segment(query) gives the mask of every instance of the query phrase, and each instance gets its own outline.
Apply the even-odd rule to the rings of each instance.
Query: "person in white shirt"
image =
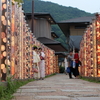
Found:
[[[66,70],[68,66],[68,62],[67,59],[68,55],[66,55],[64,59],[64,63],[65,69],[65,74],[67,74]]]
[[[34,79],[38,80],[39,78],[40,80],[40,71],[39,66],[40,58],[38,53],[37,52],[38,48],[36,47],[37,46],[33,47],[33,67],[34,75]],[[35,70],[35,69],[38,71],[37,73]]]
[[[44,80],[45,76],[45,54],[42,50],[42,48],[39,48],[40,56],[41,61],[40,62],[40,79]]]

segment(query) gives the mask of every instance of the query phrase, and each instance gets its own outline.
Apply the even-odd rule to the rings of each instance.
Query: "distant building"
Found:
[[[49,13],[34,13],[34,34],[36,38],[43,37],[45,37],[51,39],[51,26],[52,24],[56,24],[56,23],[52,17]],[[27,22],[32,30],[32,13],[26,13],[26,18]]]
[[[65,54],[61,54],[61,52],[66,52],[67,50],[61,43],[53,39],[57,38],[59,37],[55,34],[56,33],[51,31],[51,26],[52,24],[56,24],[56,22],[55,21],[49,13],[35,13],[34,16],[34,35],[36,36],[37,40],[44,44],[45,45],[52,49],[58,54],[60,54],[58,53],[59,51],[62,56],[63,55]],[[24,14],[26,15],[26,19],[28,24],[29,24],[30,28],[32,28],[32,15],[33,14],[29,13]]]
[[[72,47],[77,48],[79,49],[80,42],[84,33],[84,32],[87,27],[92,21],[92,19],[96,18],[93,16],[90,17],[81,17],[73,19],[62,21],[57,23],[62,31],[65,35],[66,36],[66,40],[69,40],[66,42],[68,42],[71,48],[74,48]]]

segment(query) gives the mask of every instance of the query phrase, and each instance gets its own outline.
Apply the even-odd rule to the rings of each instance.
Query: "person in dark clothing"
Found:
[[[78,49],[75,49],[75,52],[74,57],[76,65],[75,68],[75,72],[76,78],[79,78],[79,69],[78,71],[79,64],[79,60]]]
[[[68,60],[67,58],[68,62],[68,67],[70,67],[70,69],[69,78],[72,79],[72,72],[75,77],[75,73],[72,65],[73,59],[73,52],[71,50],[68,56]]]

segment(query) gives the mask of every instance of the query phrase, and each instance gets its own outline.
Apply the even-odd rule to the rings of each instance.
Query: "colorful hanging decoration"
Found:
[[[55,52],[51,49],[39,42],[36,38],[34,34],[35,33],[32,33],[29,27],[26,22],[24,14],[24,12],[22,9],[22,5],[21,3],[19,4],[16,2],[9,0],[4,0],[0,1],[1,8],[0,17],[0,35],[1,33],[0,42],[1,49],[0,54],[0,81],[6,81],[7,77],[11,77],[14,79],[22,79],[33,78],[34,74],[32,70],[33,64],[33,46],[41,47],[45,53],[46,57],[46,62],[45,60],[46,66],[45,68],[46,70],[45,74],[48,75],[58,72],[59,69],[57,60],[58,58],[59,57],[55,56]]]
[[[84,34],[80,44],[80,59],[82,63],[82,67],[80,68],[80,72],[82,76],[93,77],[100,77],[100,15],[98,14],[96,14],[96,19],[93,19],[92,23],[88,26]]]
[[[1,32],[0,43],[1,49],[0,54],[1,58],[0,56],[1,60],[0,58],[1,62],[0,60],[1,64],[0,62],[1,71],[0,69],[1,74],[0,72],[1,77],[1,81],[6,81],[7,69],[6,70],[8,63],[8,61],[10,66],[10,59],[9,61],[10,58],[9,54],[10,48],[10,35],[7,34],[10,34],[9,30],[10,32],[10,26],[8,30],[7,24],[8,26],[8,23],[7,18],[10,17],[9,14],[10,13],[8,10],[8,14],[7,16],[7,11],[8,7],[7,9],[8,5],[7,7],[7,2],[8,1],[4,0],[1,2],[1,8],[2,6],[1,11],[1,15],[2,13],[1,18],[1,28],[0,26],[1,30],[0,28]],[[9,46],[7,45],[8,43],[9,45]],[[9,36],[9,41],[8,39]],[[8,35],[8,37],[6,36]],[[8,49],[8,53],[7,51]]]

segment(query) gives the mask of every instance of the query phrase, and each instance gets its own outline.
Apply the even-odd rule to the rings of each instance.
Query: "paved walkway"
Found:
[[[100,100],[100,84],[96,83],[93,83],[89,82],[79,79],[70,79],[69,80],[68,75],[62,74],[57,74],[57,75],[47,78],[44,80],[42,80],[31,82],[24,86],[20,87],[16,93],[14,93],[14,99],[12,100]]]

